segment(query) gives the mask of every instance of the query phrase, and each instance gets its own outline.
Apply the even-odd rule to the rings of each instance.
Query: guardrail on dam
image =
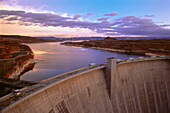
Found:
[[[107,64],[91,67],[81,69],[54,77],[37,84],[24,89],[17,93],[15,100],[17,100],[7,107],[2,110],[3,113],[169,113],[170,111],[170,59],[160,58],[131,59],[123,61],[117,61],[113,58],[107,58]],[[1,103],[6,101],[8,97],[4,97],[0,99]]]

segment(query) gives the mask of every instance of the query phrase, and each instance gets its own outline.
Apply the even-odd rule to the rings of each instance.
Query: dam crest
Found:
[[[117,60],[114,58],[108,58],[107,63],[98,65],[91,66],[83,68],[70,72],[66,73],[50,78],[30,87],[26,87],[15,93],[12,93],[4,97],[0,98],[0,106],[2,106],[2,113],[169,113],[170,111],[170,59],[166,58],[143,58],[123,60]]]

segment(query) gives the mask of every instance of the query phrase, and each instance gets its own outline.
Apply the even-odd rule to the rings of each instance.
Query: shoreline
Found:
[[[94,40],[79,42],[67,42],[61,43],[61,45],[74,46],[89,48],[103,50],[114,52],[129,54],[134,55],[152,56],[163,56],[170,57],[170,48],[169,43],[170,45],[170,39],[157,39],[139,40],[119,40],[110,38],[106,38],[103,40]]]
[[[118,52],[118,53],[124,53],[124,54],[132,54],[132,55],[143,55],[143,56],[151,56],[151,55],[142,52],[142,53],[139,53],[139,52],[129,52],[124,50],[121,50],[121,49],[101,48],[101,47],[88,47],[83,45],[76,45],[76,44],[63,44],[62,42],[61,45],[65,45],[65,46],[75,46],[75,47],[91,48],[91,49],[97,49],[97,50],[105,50],[105,51],[110,51],[110,52]],[[153,56],[153,55],[152,56]]]
[[[145,52],[141,50],[130,52],[124,50],[118,49],[107,48],[95,47],[89,47],[82,45],[72,44],[68,44],[60,43],[61,45],[70,46],[80,47],[87,48],[95,49],[99,50],[103,50],[112,52],[116,52],[121,53],[135,55],[149,56],[151,57],[154,56],[159,56],[157,57],[161,56],[165,56],[167,55],[162,55],[153,53]]]

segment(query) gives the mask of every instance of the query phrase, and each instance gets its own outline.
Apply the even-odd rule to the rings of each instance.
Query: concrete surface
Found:
[[[146,60],[143,61],[122,63],[117,65],[116,68],[116,72],[115,76],[112,77],[111,96],[111,100],[113,111],[116,113],[169,113],[170,111],[170,61],[168,60],[150,60],[144,61]]]
[[[105,67],[98,67],[94,69],[90,69],[85,71],[63,79],[59,81],[50,84],[47,80],[40,90],[30,90],[26,92],[24,98],[20,99],[4,109],[2,112],[5,113],[169,113],[170,111],[170,59],[141,59],[121,62],[117,64],[116,60],[111,58]],[[35,87],[34,85],[30,87]],[[29,92],[29,94],[26,93]]]

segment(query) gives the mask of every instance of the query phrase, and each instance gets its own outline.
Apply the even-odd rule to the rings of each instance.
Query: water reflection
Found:
[[[38,54],[44,54],[49,53],[45,51],[41,51],[32,49],[33,53],[37,55]]]
[[[56,75],[66,72],[80,68],[88,66],[89,63],[94,63],[98,64],[103,63],[105,62],[106,58],[110,57],[114,57],[113,56],[119,59],[126,59],[130,57],[134,57],[135,58],[140,56],[134,55],[129,55],[120,53],[116,53],[102,50],[94,50],[96,49],[78,47],[70,46],[59,45],[58,41],[56,44],[56,42],[54,43],[44,43],[32,44],[28,44],[35,53],[35,55],[34,57],[36,62],[37,62],[33,70],[26,73],[21,77],[22,80],[37,81],[43,80]]]

